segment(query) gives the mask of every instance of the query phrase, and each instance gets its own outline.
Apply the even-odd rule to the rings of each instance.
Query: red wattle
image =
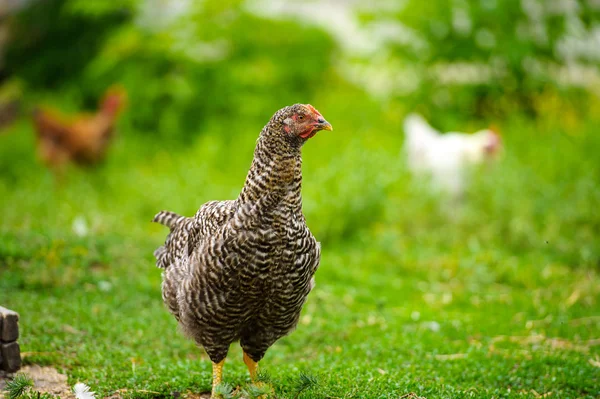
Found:
[[[308,139],[313,137],[316,133],[315,128],[313,127],[311,128],[305,132],[300,134],[300,138],[301,137],[305,139]]]

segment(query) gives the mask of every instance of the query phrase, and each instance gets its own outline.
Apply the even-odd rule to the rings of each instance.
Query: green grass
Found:
[[[599,140],[595,121],[584,122],[567,131],[548,123],[511,120],[502,124],[507,149],[500,163],[477,175],[464,205],[452,205],[428,194],[423,185],[409,177],[401,161],[401,115],[366,104],[351,114],[331,96],[314,102],[336,129],[319,135],[304,148],[304,206],[310,228],[323,245],[321,265],[297,330],[270,349],[260,365],[269,375],[278,397],[292,398],[305,378],[317,379],[299,398],[399,398],[410,393],[427,398],[536,398],[548,393],[550,398],[592,398],[600,396],[600,186]],[[226,122],[183,146],[145,140],[125,129],[105,164],[93,170],[71,169],[60,183],[34,159],[32,128],[23,120],[0,138],[0,303],[21,313],[21,342],[25,363],[53,365],[68,374],[70,384],[85,382],[103,398],[120,389],[124,397],[168,398],[175,392],[201,392],[210,390],[212,368],[206,355],[177,331],[176,323],[163,306],[160,294],[160,271],[154,267],[153,252],[167,232],[149,222],[155,212],[164,208],[191,215],[205,200],[235,198],[243,182],[261,124]],[[233,344],[225,368],[225,380],[234,387],[249,382],[239,347]],[[75,219],[83,220],[90,231],[81,238],[72,230]]]

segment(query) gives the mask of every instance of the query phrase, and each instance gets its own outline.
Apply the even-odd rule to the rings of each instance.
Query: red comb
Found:
[[[308,108],[314,113],[318,115],[321,115],[319,111],[315,109],[312,105],[308,104],[306,104],[307,108]]]

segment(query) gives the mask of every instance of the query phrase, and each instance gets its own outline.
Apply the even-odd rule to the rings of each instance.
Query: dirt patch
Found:
[[[192,393],[183,394],[182,397],[182,398],[187,399],[210,399],[211,395],[210,391],[205,393],[196,394]]]
[[[24,373],[33,379],[34,383],[34,389],[40,392],[44,392],[59,396],[62,399],[74,399],[75,397],[67,383],[67,376],[59,373],[57,370],[51,367],[43,367],[36,365],[29,365],[22,367],[19,371],[19,373]],[[4,399],[6,383],[7,378],[0,376],[0,399]]]
[[[21,368],[17,373],[24,373],[33,379],[34,383],[34,389],[37,391],[50,393],[58,396],[62,399],[75,399],[75,396],[67,383],[67,376],[60,373],[52,367],[43,367],[36,365],[28,365]],[[174,393],[172,398],[179,399],[210,399],[210,392],[200,393],[184,392],[186,393]],[[143,390],[133,390],[121,389],[104,399],[121,399],[125,393],[129,392],[142,393],[159,393]],[[0,399],[4,399],[7,397],[5,389],[8,376],[0,374]]]

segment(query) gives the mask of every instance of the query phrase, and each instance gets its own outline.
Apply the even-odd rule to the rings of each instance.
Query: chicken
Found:
[[[406,139],[404,148],[407,158],[409,170],[416,176],[429,175],[435,187],[456,197],[460,196],[465,191],[467,176],[466,171],[472,166],[494,158],[501,148],[501,140],[499,135],[490,129],[481,130],[472,134],[453,132],[442,134],[430,126],[424,118],[417,114],[409,114],[404,121],[404,128]]]
[[[39,155],[43,162],[52,167],[59,167],[69,162],[74,162],[80,164],[93,164],[102,160],[112,137],[115,123],[124,105],[126,95],[124,90],[120,88],[112,88],[107,91],[100,104],[98,112],[94,114],[80,114],[72,118],[66,118],[51,110],[37,109],[34,113],[34,123],[36,130]]]
[[[301,185],[301,147],[320,130],[333,130],[331,126],[312,105],[297,104],[278,110],[261,132],[254,153],[254,157],[243,188],[236,200],[212,201],[203,205],[192,218],[165,211],[158,213],[153,220],[170,228],[170,232],[164,245],[155,251],[157,266],[163,269],[162,297],[169,311],[174,315],[185,334],[205,349],[213,364],[213,397],[217,385],[221,382],[223,364],[231,343],[239,340],[244,353],[243,358],[252,379],[256,380],[258,363],[273,343],[293,330],[298,321],[301,309],[314,284],[313,277],[320,262],[320,246],[307,227],[302,210]]]

